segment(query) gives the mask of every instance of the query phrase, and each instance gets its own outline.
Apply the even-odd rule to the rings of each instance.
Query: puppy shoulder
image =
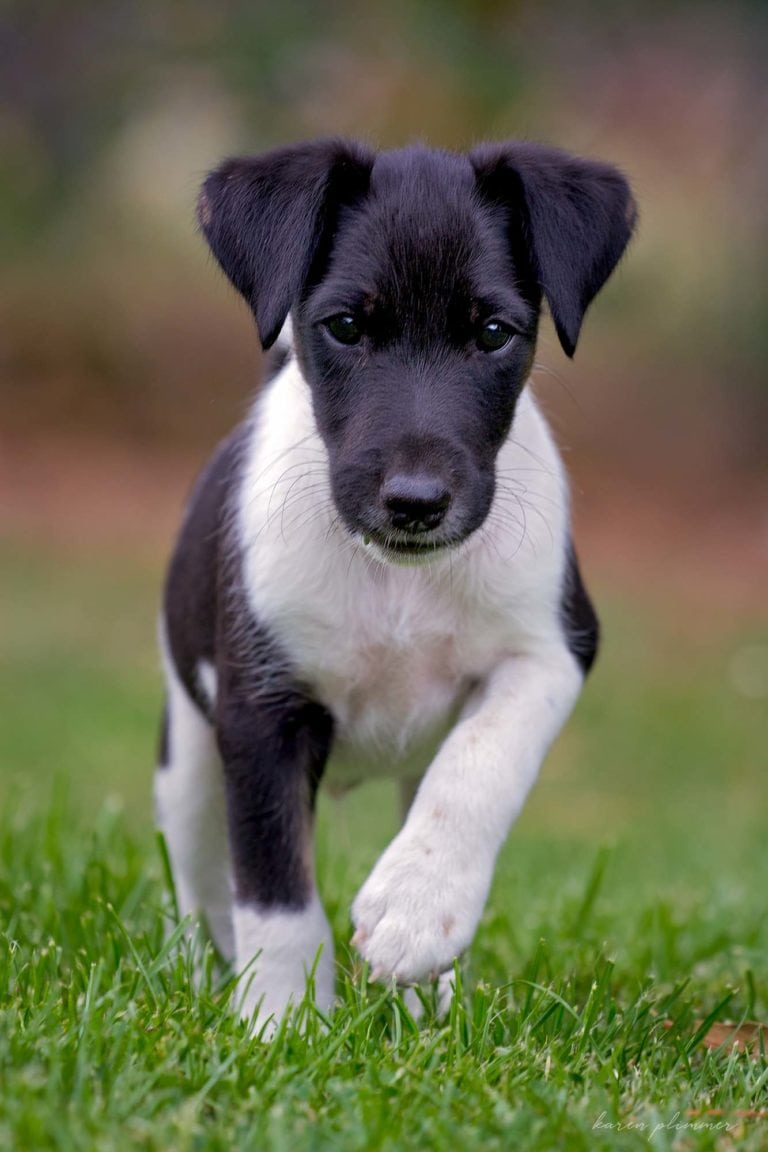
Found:
[[[230,527],[234,500],[250,431],[248,423],[243,423],[235,428],[219,445],[192,488],[166,577],[163,600],[163,625],[164,647],[188,693],[204,712],[208,711],[210,700],[199,680],[201,662],[211,665],[215,662],[216,628],[222,561],[231,543]]]

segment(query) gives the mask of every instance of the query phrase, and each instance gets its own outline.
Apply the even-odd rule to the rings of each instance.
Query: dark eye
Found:
[[[483,325],[477,336],[477,346],[481,351],[490,352],[498,351],[506,346],[514,336],[514,332],[506,325],[498,321],[490,321]]]
[[[362,333],[353,316],[349,314],[339,314],[325,321],[325,327],[335,341],[344,345],[356,345],[362,338]]]

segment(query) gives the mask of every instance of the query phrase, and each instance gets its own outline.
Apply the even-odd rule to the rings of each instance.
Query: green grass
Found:
[[[328,1026],[307,1008],[302,1032],[286,1028],[269,1046],[258,1042],[227,1010],[233,985],[204,952],[202,989],[192,991],[190,974],[201,957],[177,934],[168,939],[171,901],[151,823],[150,789],[159,693],[153,634],[159,563],[50,553],[25,547],[0,552],[0,989],[0,1149],[467,1149],[762,1149],[768,1146],[768,1119],[741,1114],[768,1108],[768,1061],[702,1043],[709,1019],[768,1019],[768,856],[765,851],[766,701],[739,695],[728,672],[735,653],[756,639],[756,624],[721,633],[680,623],[664,604],[601,601],[607,640],[601,661],[501,858],[492,896],[470,955],[457,974],[461,987],[448,1021],[437,1020],[430,1007],[416,1024],[397,995],[368,985],[348,949],[350,899],[396,826],[394,788],[380,783],[319,807],[319,877],[337,940],[341,1006]]]

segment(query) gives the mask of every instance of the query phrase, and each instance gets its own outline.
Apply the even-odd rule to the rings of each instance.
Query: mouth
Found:
[[[399,538],[389,535],[384,538],[367,533],[363,533],[360,538],[363,548],[385,562],[405,565],[424,564],[454,549],[462,541],[434,539],[426,541],[413,538]]]

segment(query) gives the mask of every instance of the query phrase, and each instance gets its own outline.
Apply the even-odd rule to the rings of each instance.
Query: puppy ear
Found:
[[[265,350],[273,344],[293,304],[298,301],[331,220],[334,208],[365,193],[374,155],[350,141],[331,139],[282,148],[258,156],[226,160],[205,179],[198,202],[198,219],[203,232],[222,269],[252,307]]]
[[[585,160],[543,145],[515,143],[486,145],[469,154],[482,192],[520,212],[531,275],[547,300],[562,347],[568,356],[573,356],[585,311],[617,264],[631,236],[638,214],[628,183],[618,169],[600,162]]]

